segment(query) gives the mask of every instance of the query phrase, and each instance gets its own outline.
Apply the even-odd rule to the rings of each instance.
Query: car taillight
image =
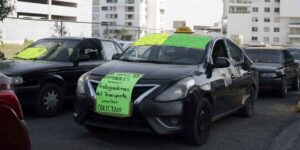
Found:
[[[13,109],[18,117],[19,117],[19,119],[23,120],[24,118],[20,104],[18,99],[14,92],[10,90],[0,90],[0,103],[7,105]],[[1,84],[0,87],[4,88],[3,84],[2,86]]]

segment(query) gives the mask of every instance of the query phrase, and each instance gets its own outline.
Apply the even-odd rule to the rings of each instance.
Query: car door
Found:
[[[212,71],[212,77],[209,79],[212,80],[211,85],[213,90],[213,94],[215,99],[215,104],[214,106],[215,114],[217,117],[222,115],[227,112],[230,111],[232,103],[232,91],[233,93],[232,86],[232,76],[235,76],[232,65],[228,66],[230,67],[224,68],[213,68]],[[214,44],[211,56],[213,64],[215,63],[216,58],[221,57],[227,58],[229,61],[229,56],[225,46],[224,41],[223,39],[218,39]]]
[[[251,82],[251,73],[249,69],[249,68],[243,66],[246,60],[245,55],[241,49],[235,44],[231,41],[227,39],[226,40],[226,47],[230,56],[231,62],[233,66],[232,67],[232,71],[234,71],[234,73],[232,77],[232,95],[231,106],[231,110],[237,109],[237,108],[241,107],[249,95],[247,92],[249,87],[249,82]]]

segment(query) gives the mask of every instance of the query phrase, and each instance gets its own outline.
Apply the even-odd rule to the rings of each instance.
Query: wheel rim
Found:
[[[198,135],[202,136],[204,132],[205,133],[209,127],[209,113],[207,109],[203,108],[200,110],[200,114],[198,115],[197,124]]]
[[[59,101],[59,95],[57,91],[53,89],[49,90],[44,94],[43,99],[43,103],[46,110],[52,110],[56,108]]]

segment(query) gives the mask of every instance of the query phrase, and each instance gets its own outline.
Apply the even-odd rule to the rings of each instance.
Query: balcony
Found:
[[[238,6],[251,7],[252,2],[248,0],[230,0],[229,5],[230,6]]]

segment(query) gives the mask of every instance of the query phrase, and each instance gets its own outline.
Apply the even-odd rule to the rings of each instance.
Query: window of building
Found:
[[[100,5],[100,0],[93,0],[93,5]]]
[[[258,12],[259,10],[259,8],[257,7],[253,7],[253,12]]]
[[[125,18],[128,20],[130,20],[134,19],[134,15],[132,14],[126,14]]]
[[[279,43],[280,42],[280,38],[278,37],[273,37],[273,42],[275,43]]]
[[[263,42],[270,42],[270,38],[268,37],[263,37]]]
[[[280,3],[280,0],[275,0],[276,3]]]
[[[270,32],[270,27],[264,27],[264,32]]]
[[[100,12],[100,8],[98,7],[93,7],[92,10],[92,12],[96,13]]]
[[[116,14],[106,14],[106,18],[118,18],[118,15]]]
[[[270,2],[270,0],[265,0],[265,2]]]
[[[108,9],[108,7],[104,6],[100,9],[102,9],[102,11],[107,11]]]
[[[250,40],[254,41],[258,41],[258,37],[255,36],[250,38],[252,39]]]
[[[264,10],[264,12],[270,12],[270,7],[265,7]]]
[[[252,32],[258,32],[258,27],[252,27]]]
[[[125,25],[128,26],[132,26],[132,22],[125,22]]]
[[[160,15],[165,15],[165,9],[160,9]]]
[[[49,1],[47,0],[17,0],[20,1],[32,3],[36,3],[45,4],[49,4]]]
[[[280,13],[280,8],[274,8],[274,12],[276,13]]]
[[[101,17],[97,14],[93,14],[92,17],[93,20],[99,20],[100,18]]]
[[[106,0],[107,3],[117,3],[119,1],[117,0]]]
[[[252,22],[258,22],[258,17],[253,17],[252,20]]]
[[[264,18],[264,22],[270,22],[270,18],[266,17]]]
[[[280,28],[276,27],[274,28],[274,32],[280,32]]]
[[[134,7],[132,6],[127,6],[125,9],[126,12],[134,12]]]
[[[73,2],[67,2],[56,0],[52,0],[52,5],[55,5],[69,7],[77,7],[77,3]]]
[[[134,4],[134,0],[126,0],[126,2],[124,3],[129,4]]]

